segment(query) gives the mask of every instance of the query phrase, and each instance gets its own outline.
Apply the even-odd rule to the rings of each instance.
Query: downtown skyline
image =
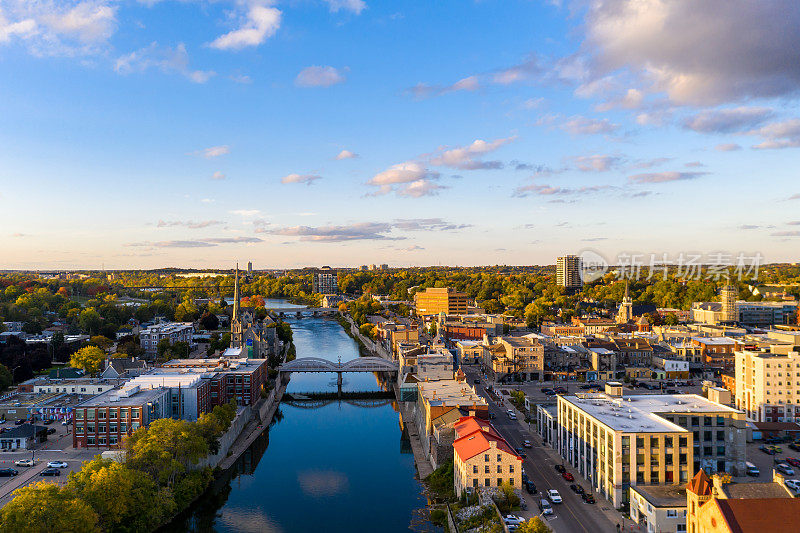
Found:
[[[800,192],[796,171],[800,138],[797,98],[800,79],[800,9],[794,2],[690,1],[477,1],[424,4],[358,0],[292,1],[0,1],[0,269],[223,267],[252,260],[256,268],[387,263],[391,266],[525,264],[554,264],[556,256],[593,248],[612,260],[618,253],[760,253],[766,262],[796,261],[800,236]]]

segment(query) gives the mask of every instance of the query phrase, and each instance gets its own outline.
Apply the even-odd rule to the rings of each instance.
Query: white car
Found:
[[[66,426],[70,424],[72,422],[69,420],[65,420],[61,422],[62,427],[63,426]]]
[[[60,461],[52,461],[47,463],[47,467],[50,468],[67,468],[68,464],[66,462]]]
[[[507,525],[511,525],[512,524],[517,525],[522,524],[525,520],[524,518],[517,516],[509,514],[504,517],[504,521]]]
[[[30,459],[26,459],[22,460],[18,460],[13,463],[17,466],[28,467],[34,466],[34,461]]]
[[[528,440],[524,440],[523,442],[523,446],[526,448],[531,448],[532,446],[530,441]]]
[[[778,471],[784,474],[785,475],[792,476],[794,475],[794,471],[788,464],[784,463],[780,463],[774,468]]]
[[[553,503],[562,503],[562,499],[559,493],[556,489],[552,489],[548,490],[547,495],[548,499]]]
[[[800,492],[800,480],[796,479],[787,479],[789,480],[785,480],[785,482],[786,486],[790,488],[796,492]]]

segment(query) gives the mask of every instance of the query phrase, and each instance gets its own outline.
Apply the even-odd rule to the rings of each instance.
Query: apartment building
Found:
[[[618,508],[629,501],[629,488],[638,485],[674,485],[688,482],[691,473],[702,467],[711,472],[721,471],[743,473],[745,458],[745,429],[744,414],[732,408],[715,403],[696,395],[637,395],[622,397],[622,384],[608,382],[605,394],[584,394],[558,397],[558,418],[557,445],[559,453],[599,492]]]
[[[458,292],[451,288],[427,288],[425,291],[416,293],[414,297],[416,312],[417,316],[428,316],[439,315],[443,313],[446,315],[466,315],[468,311],[469,298],[467,294]]]
[[[328,266],[323,266],[323,267],[312,272],[312,289],[314,293],[326,295],[331,294],[338,294],[338,279],[336,270],[335,270]]]
[[[568,255],[557,258],[556,272],[557,284],[562,287],[569,288],[580,288],[584,285],[581,273],[582,266],[581,257],[574,255]]]
[[[642,527],[649,533],[685,533],[687,510],[686,488],[680,485],[649,485],[643,484],[630,487],[630,513],[631,519]]]
[[[503,483],[508,483],[517,488],[521,488],[522,459],[514,450],[507,441],[500,436],[490,423],[475,417],[463,417],[455,425],[455,439],[453,443],[454,473],[454,486],[456,494],[460,497],[466,490],[476,491],[482,488],[500,487]]]
[[[140,331],[140,345],[145,351],[148,356],[154,356],[157,352],[158,345],[161,340],[167,339],[171,345],[180,342],[191,344],[194,329],[191,323],[164,322],[150,326]]]
[[[734,365],[734,351],[736,347],[736,341],[729,337],[691,337],[691,344],[700,349],[700,354],[705,365],[711,367],[721,370],[731,370]]]
[[[741,409],[753,420],[759,422],[800,422],[800,352],[792,351],[785,355],[761,351],[742,350],[735,353],[735,400],[737,408]]]
[[[210,380],[209,397],[211,407],[224,404],[233,399],[241,406],[254,404],[260,397],[262,385],[267,381],[267,359],[252,359],[237,357],[223,357],[207,359],[177,359],[166,362],[161,369],[188,370],[196,374],[206,374]],[[230,349],[225,353],[242,353],[237,349]]]
[[[457,352],[458,358],[461,364],[478,364],[483,360],[485,347],[482,343],[475,341],[459,341],[455,343],[455,345]]]

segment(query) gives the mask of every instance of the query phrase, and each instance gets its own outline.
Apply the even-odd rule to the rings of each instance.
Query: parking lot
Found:
[[[747,461],[756,465],[760,472],[758,478],[746,476],[735,479],[738,481],[752,481],[756,480],[764,482],[771,481],[773,469],[776,463],[781,462],[785,463],[787,458],[791,458],[800,460],[800,452],[792,450],[788,446],[789,443],[783,443],[775,445],[781,449],[781,452],[771,455],[765,453],[758,448],[765,444],[760,441],[747,443]],[[786,479],[800,479],[800,468],[792,466],[795,475],[787,475]]]

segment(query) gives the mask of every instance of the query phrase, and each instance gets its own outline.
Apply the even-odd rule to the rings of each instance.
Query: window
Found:
[[[88,437],[87,438],[87,445],[94,445],[95,443],[95,437],[91,436],[90,436]]]
[[[106,438],[104,437],[100,437],[99,440],[99,445],[105,445],[106,443]]]
[[[101,433],[105,433],[106,431],[106,427],[103,423],[103,425],[99,425],[98,431]]]
[[[490,479],[488,478],[487,477],[484,481],[485,486],[488,487],[490,486]]]
[[[118,413],[116,409],[112,409],[109,414],[110,419],[116,419],[118,415]]]
[[[484,458],[485,462],[489,462],[490,461],[490,457],[489,454],[485,454]]]
[[[703,425],[706,426],[711,426],[712,424],[712,419],[709,417],[704,417],[703,420]]]
[[[509,482],[513,487],[514,483],[514,478],[512,477],[513,478],[509,478]]]
[[[102,409],[98,409],[97,414],[98,419],[105,419],[106,417],[106,411]]]
[[[499,454],[497,456],[497,462],[502,462],[502,456],[503,455]]]
[[[93,423],[88,425],[87,426],[87,433],[94,433],[95,431],[95,427]]]
[[[503,479],[501,478],[497,478],[497,486],[500,487],[502,485],[503,481]]]
[[[473,465],[473,474],[477,474],[478,472],[478,467],[477,465]]]
[[[86,409],[87,419],[92,420],[94,420],[95,416],[95,409]]]
[[[501,465],[497,465],[497,472],[498,474],[502,473],[502,467]]]
[[[484,473],[486,474],[490,473],[490,469],[489,465],[485,465],[485,469]]]
[[[75,428],[75,433],[78,434],[82,434],[84,433],[84,429],[83,425],[76,425]]]
[[[677,517],[677,511],[673,509],[671,510],[667,510],[666,512],[666,516],[672,518]]]
[[[509,473],[513,473],[514,472],[514,468],[513,464],[509,466]]]
[[[109,439],[109,445],[116,445],[118,442],[118,437],[115,435],[111,435]]]

